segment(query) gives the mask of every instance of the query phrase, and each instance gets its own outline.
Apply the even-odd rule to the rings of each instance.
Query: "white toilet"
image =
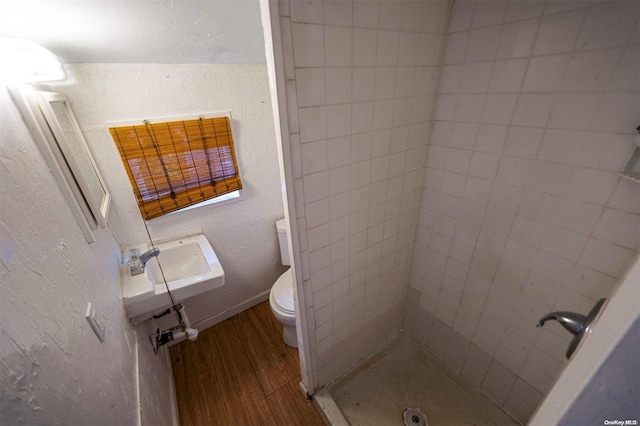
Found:
[[[296,329],[294,294],[294,280],[292,274],[291,269],[287,269],[276,281],[272,287],[269,299],[271,310],[274,316],[283,326],[283,339],[286,345],[294,348],[298,348]],[[287,228],[286,219],[276,221],[276,225],[282,261],[282,265],[290,265],[290,256],[287,241]]]

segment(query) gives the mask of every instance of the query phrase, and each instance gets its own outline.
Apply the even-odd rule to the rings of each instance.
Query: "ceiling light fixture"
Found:
[[[36,83],[65,80],[67,77],[66,73],[62,65],[53,53],[43,47],[32,41],[12,38],[0,38],[0,56],[3,62],[3,67],[0,67],[0,81],[7,83]]]

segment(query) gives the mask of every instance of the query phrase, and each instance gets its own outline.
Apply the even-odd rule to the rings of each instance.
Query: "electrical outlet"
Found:
[[[97,316],[95,311],[92,307],[92,305],[89,301],[87,308],[85,316],[90,325],[98,338],[102,343],[104,340],[105,328],[104,324]]]

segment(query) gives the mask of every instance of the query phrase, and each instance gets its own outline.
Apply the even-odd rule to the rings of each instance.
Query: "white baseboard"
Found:
[[[133,350],[134,362],[134,386],[136,406],[136,425],[143,426],[142,415],[143,411],[142,391],[147,393],[152,392],[159,392],[164,393],[168,390],[171,416],[170,424],[174,426],[180,426],[176,392],[170,355],[168,347],[162,347],[156,357],[164,357],[165,366],[167,370],[159,372],[163,377],[166,373],[166,381],[161,379],[163,389],[144,389],[140,379],[141,353],[142,350],[151,352],[151,343],[145,339],[139,340],[137,335],[140,333],[148,334],[148,329],[134,329],[135,343]],[[148,345],[148,348],[144,349],[139,345]],[[163,388],[166,384],[166,390]]]
[[[200,331],[204,330],[246,310],[247,310],[258,304],[263,302],[269,298],[270,289],[268,289],[259,294],[236,305],[228,309],[222,311],[193,325],[192,326]]]
[[[164,348],[164,353],[165,359],[167,363],[170,374],[169,375],[169,381],[170,397],[172,417],[172,422],[173,426],[180,426],[179,411],[177,401],[177,397],[173,372],[171,359],[170,354],[168,348]]]
[[[138,426],[142,426],[141,409],[140,384],[139,373],[140,375],[139,362],[139,343],[137,335],[137,332],[134,328],[133,335],[135,340],[134,351],[134,381],[136,409],[136,423]]]
[[[200,332],[225,320],[244,311],[249,309],[258,304],[268,300],[270,291],[272,289],[268,289],[251,298],[244,301],[228,309],[226,309],[207,318],[196,323],[192,323],[191,327],[196,329]],[[167,344],[166,347],[170,347],[186,339],[184,337],[172,341]]]

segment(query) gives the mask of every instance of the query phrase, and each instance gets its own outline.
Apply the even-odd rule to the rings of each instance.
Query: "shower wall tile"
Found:
[[[606,89],[609,83],[621,56],[623,52],[623,48],[610,50],[602,50],[577,54],[573,56],[569,65],[562,88],[564,92],[596,90],[601,91]]]
[[[315,25],[292,23],[292,28],[293,50],[295,61],[295,67],[320,67],[324,66],[324,40],[323,27],[320,25]],[[294,4],[299,2],[293,2]]]
[[[504,125],[508,124],[511,119],[517,100],[517,96],[513,94],[496,94],[488,93],[485,102],[483,109],[481,123]]]
[[[286,17],[290,16],[290,5],[288,0],[280,0],[278,1],[279,5],[279,10],[280,14],[282,17]]]
[[[472,29],[469,33],[469,39],[465,56],[465,62],[486,61],[494,59],[500,35],[500,28],[497,26],[492,26],[478,29]]]
[[[297,106],[295,81],[291,80],[286,82],[285,87],[287,99],[287,106],[289,127],[289,131],[293,134],[298,134],[298,139],[297,143],[299,144],[299,122]],[[300,175],[294,175],[297,177]]]
[[[629,78],[632,75],[637,75],[639,66],[637,49],[630,48],[626,48],[623,57],[618,66],[611,82],[611,88],[615,90],[638,90],[638,83],[637,79]]]
[[[622,169],[630,153],[629,135],[613,135],[601,133],[591,133],[585,143],[577,162],[578,165],[584,168],[616,172]]]
[[[565,74],[571,60],[571,55],[567,54],[556,55],[537,57],[532,58],[529,64],[527,73],[524,79],[523,90],[527,92],[557,92],[563,85]]]
[[[494,359],[491,364],[483,381],[481,389],[493,400],[499,405],[502,405],[507,397],[516,378],[516,374]]]
[[[506,24],[502,27],[502,31],[498,45],[496,57],[500,59],[517,58],[528,57],[532,50],[539,24],[539,20],[526,20],[528,21],[517,22]]]
[[[568,52],[572,51],[575,46],[584,18],[586,11],[584,8],[579,10],[560,14],[556,14],[544,17],[541,22],[539,28],[539,32],[535,44],[533,52],[534,55]]]
[[[585,2],[577,2],[565,1],[559,0],[561,1],[555,0],[557,1],[547,2],[545,5],[543,14],[546,15],[559,13],[586,6]]]
[[[495,335],[496,333],[491,331],[490,327],[493,320],[486,316],[483,316],[479,322],[479,325],[476,329],[471,341],[475,344],[481,349],[492,356],[494,355],[498,346],[498,341]]]
[[[544,395],[531,386],[520,378],[516,380],[513,386],[511,393],[516,395],[520,397],[526,403],[535,408],[542,399]]]
[[[518,21],[537,17],[541,15],[544,8],[544,2],[524,0],[525,1],[507,2],[507,8],[504,21],[507,22]]]
[[[637,189],[634,182],[626,179],[621,179],[618,183],[610,199],[607,204],[607,207],[627,212],[633,213],[640,210],[640,197],[636,197]]]
[[[555,379],[556,376],[560,369],[553,373],[553,377],[546,373],[539,371],[537,366],[530,361],[527,361],[521,369],[518,376],[535,388],[535,389],[544,394],[548,392]],[[556,361],[556,365],[561,363]]]
[[[290,17],[282,15],[280,20],[281,24],[282,49],[283,57],[283,71],[285,79],[289,81],[295,77],[295,73],[293,61],[293,46],[291,22]],[[286,1],[288,5],[288,0],[280,0],[282,1]],[[291,113],[290,109],[288,112]]]
[[[638,249],[640,243],[638,233],[628,233],[628,229],[633,229],[640,230],[640,216],[617,210],[610,209],[606,209],[602,215],[593,234],[594,238],[599,238],[614,244],[632,249]]]
[[[324,3],[324,23],[328,25],[352,25],[352,9],[351,5],[347,2],[337,1],[329,1]]]
[[[291,2],[290,9],[291,7],[291,19],[297,22],[312,23],[323,24],[323,5],[321,0],[312,0],[305,2]]]
[[[549,121],[549,127],[562,129],[587,130],[591,128],[596,115],[598,106],[603,100],[603,95],[600,93],[559,93],[556,105]],[[605,130],[615,131],[614,127]],[[596,127],[595,130],[601,130]],[[613,106],[609,105],[609,109]]]
[[[449,332],[450,328],[444,323],[440,319],[434,318],[431,328],[427,347],[435,354],[439,357],[443,358],[447,344],[450,334]]]
[[[466,358],[468,349],[470,345],[470,341],[462,336],[462,335],[453,331],[448,341],[444,353],[444,359],[448,366],[454,371],[458,373],[461,371]]]
[[[437,59],[444,41],[442,36],[448,17],[448,4],[444,2],[345,1],[291,2],[290,8],[282,8],[281,19],[292,165],[296,181],[294,191],[302,265],[313,374],[316,387],[326,384],[384,343],[405,324],[409,327],[418,322],[423,329],[430,326],[431,315],[419,309],[419,292],[407,292],[426,164],[427,148],[435,101],[435,94],[439,71]],[[406,295],[413,300],[408,312],[405,308]],[[484,78],[488,82],[490,69],[485,65]]]
[[[614,47],[622,45],[628,42],[631,35],[637,25],[638,9],[638,5],[631,3],[625,2],[621,4],[601,5],[590,8],[589,12],[579,37],[577,45],[580,50]]]
[[[632,93],[619,93],[613,92],[605,95],[603,102],[603,106],[599,110],[595,117],[594,130],[613,132],[618,128],[626,128],[632,126],[636,123],[637,119],[629,114],[628,111],[637,110],[640,105],[639,98]]]
[[[306,68],[296,70],[296,81],[298,85],[297,93],[298,97],[297,103],[299,107],[304,107],[322,105],[326,104],[326,91],[325,72],[324,68]]]
[[[472,384],[477,387],[480,388],[491,363],[492,357],[482,350],[474,344],[470,344],[468,351],[462,370],[461,375]]]
[[[449,32],[452,33],[471,29],[471,23],[473,18],[475,2],[470,2],[460,1],[454,3],[451,14],[449,25]]]
[[[484,1],[475,5],[471,27],[475,28],[493,25],[502,23],[506,9],[507,3],[506,1]]]
[[[525,77],[525,73],[527,65],[527,59],[509,59],[494,62],[489,85],[489,92],[496,93],[512,93],[518,91]]]
[[[629,263],[637,252],[623,247],[593,238],[590,238],[578,262],[580,265],[593,267],[596,270],[605,274],[616,277],[621,277]],[[636,233],[638,228],[634,228]]]
[[[513,392],[511,392],[507,397],[504,403],[504,410],[510,414],[517,419],[526,419],[530,418],[535,410],[537,403],[533,405],[529,404],[521,397]]]
[[[452,8],[426,163],[424,189],[413,253],[410,284],[419,294],[416,311],[406,305],[407,316],[413,319],[411,334],[459,374],[478,387],[524,424],[566,364],[565,352],[571,336],[557,324],[534,327],[540,316],[552,310],[572,310],[586,314],[597,299],[609,296],[640,246],[640,201],[638,184],[617,175],[630,153],[640,106],[638,86],[638,36],[640,5],[626,1],[594,2],[519,1],[502,3],[494,2],[455,1]],[[469,345],[465,360],[452,348]],[[434,320],[424,323],[417,318],[428,314]]]

